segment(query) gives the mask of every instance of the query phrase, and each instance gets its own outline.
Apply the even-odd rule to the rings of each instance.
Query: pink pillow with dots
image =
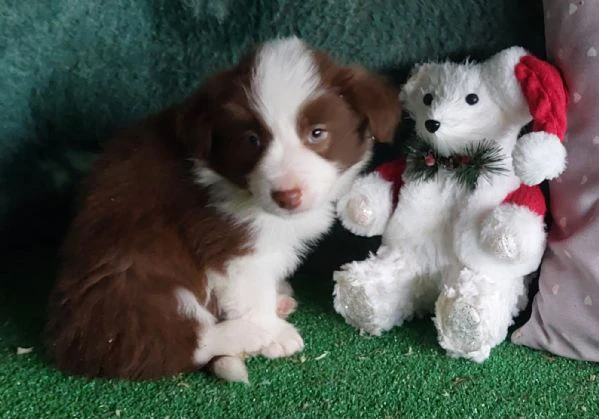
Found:
[[[568,117],[568,130],[565,141],[568,152],[568,167],[564,174],[550,184],[550,206],[554,222],[549,233],[548,250],[541,266],[539,281],[539,290],[533,301],[531,318],[511,336],[512,342],[567,357],[584,360],[599,361],[599,0],[544,0],[545,16],[545,29],[548,58],[560,68],[565,78],[570,94],[570,107]]]

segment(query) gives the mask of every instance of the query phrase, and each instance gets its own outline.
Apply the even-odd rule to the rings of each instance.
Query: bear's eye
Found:
[[[472,94],[468,94],[465,98],[466,103],[470,105],[472,105],[476,104],[479,100],[479,98],[477,94],[471,93]]]
[[[433,100],[433,95],[430,93],[428,93],[424,95],[423,100],[424,105],[429,106],[430,106]]]

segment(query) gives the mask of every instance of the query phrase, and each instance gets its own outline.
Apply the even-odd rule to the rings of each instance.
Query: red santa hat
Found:
[[[565,85],[558,69],[549,63],[529,54],[523,54],[515,66],[514,74],[527,105],[529,114],[532,118],[532,131],[519,138],[512,155],[515,172],[525,184],[533,185],[540,184],[543,180],[557,178],[566,168],[566,151],[563,143],[567,125],[567,117],[568,97]]]

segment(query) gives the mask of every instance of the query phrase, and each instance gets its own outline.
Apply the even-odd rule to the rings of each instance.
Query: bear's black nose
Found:
[[[440,122],[436,120],[426,120],[425,123],[425,127],[430,133],[434,133],[435,132],[439,129],[440,125]]]

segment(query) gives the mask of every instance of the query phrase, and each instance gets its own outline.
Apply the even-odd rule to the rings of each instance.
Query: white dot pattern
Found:
[[[599,239],[599,149],[599,51],[599,0],[543,0],[545,15],[545,33],[546,47],[550,61],[558,66],[568,85],[570,104],[568,112],[568,141],[563,141],[567,151],[567,170],[549,184],[551,197],[550,210],[555,221],[549,234],[547,253],[542,262],[539,280],[539,297],[533,300],[533,313],[529,321],[518,330],[522,332],[512,336],[515,342],[557,354],[599,362]]]
[[[560,288],[559,284],[555,284],[555,286],[554,284],[551,290],[553,295],[558,295],[559,289]]]
[[[568,13],[569,11],[569,15],[572,15],[577,12],[578,8],[578,6],[576,4],[572,3],[570,3]]]
[[[568,250],[564,250],[564,254],[568,259],[572,259],[572,255]]]

